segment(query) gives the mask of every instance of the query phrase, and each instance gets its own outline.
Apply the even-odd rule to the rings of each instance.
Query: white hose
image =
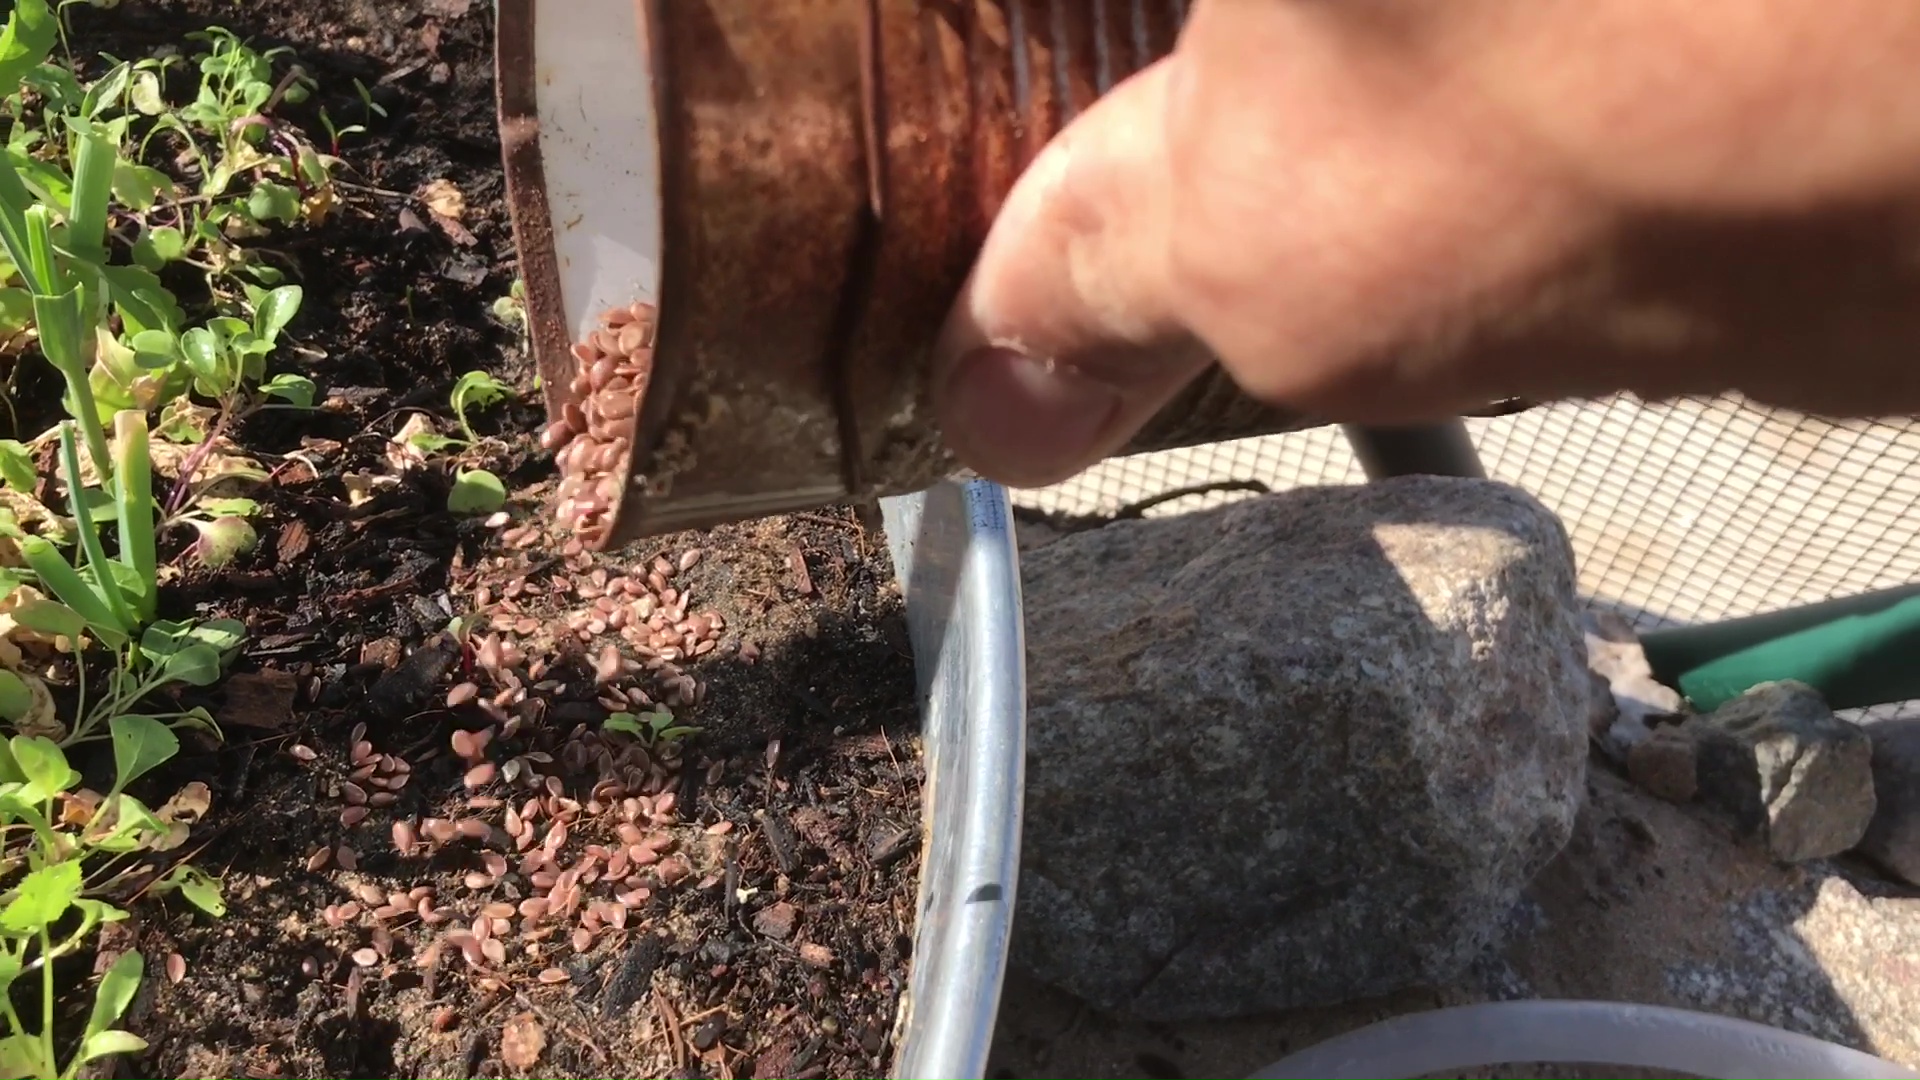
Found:
[[[1892,1062],[1836,1044],[1752,1022],[1675,1008],[1606,1002],[1529,1000],[1493,1002],[1434,1010],[1390,1019],[1312,1046],[1256,1073],[1253,1080],[1300,1078],[1405,1078],[1512,1063],[1589,1064],[1666,1070],[1713,1078],[1915,1078],[1919,1075]]]

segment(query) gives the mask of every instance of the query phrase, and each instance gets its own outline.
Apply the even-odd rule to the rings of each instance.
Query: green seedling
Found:
[[[472,425],[470,414],[472,410],[488,408],[514,395],[512,389],[485,371],[465,372],[456,382],[449,396],[449,402],[463,436],[448,436],[429,431],[422,431],[409,436],[408,443],[423,453],[430,454],[468,447],[480,442],[481,438]]]
[[[603,723],[604,730],[633,735],[649,745],[674,742],[700,732],[701,727],[676,724],[673,714],[665,706],[657,706],[654,710],[642,713],[618,712],[611,714]]]
[[[505,484],[495,474],[483,469],[457,470],[447,501],[448,511],[459,514],[490,514],[503,508],[506,502]]]
[[[109,723],[115,768],[113,787],[104,795],[79,789],[80,778],[57,743],[36,736],[18,735],[0,745],[0,836],[5,836],[4,863],[20,873],[0,896],[0,1013],[6,1033],[0,1040],[0,1076],[62,1080],[76,1076],[87,1063],[112,1054],[139,1052],[147,1043],[117,1026],[140,986],[145,961],[135,950],[119,954],[101,977],[85,1029],[63,1065],[55,1038],[55,960],[83,951],[99,926],[127,918],[127,912],[100,898],[145,872],[147,860],[176,850],[187,838],[187,828],[171,805],[156,813],[125,790],[133,781],[170,760],[178,751],[178,739],[166,724],[146,715],[115,715]],[[217,881],[182,861],[152,891],[177,891],[188,903],[217,918],[225,909]],[[13,1003],[12,986],[24,978],[38,978],[41,1000],[38,1027],[28,1026]]]
[[[260,508],[256,501],[244,498],[203,496],[194,501],[191,508],[170,518],[167,525],[191,525],[196,531],[196,540],[191,550],[195,558],[205,566],[218,568],[227,565],[240,555],[252,550],[258,542],[257,532],[249,520],[258,515]]]
[[[60,745],[71,745],[98,737],[100,726],[169,684],[212,685],[244,641],[244,627],[235,620],[219,619],[196,623],[156,620],[157,578],[154,506],[145,417],[130,410],[115,417],[120,457],[111,501],[120,524],[118,559],[106,557],[86,493],[70,480],[67,499],[79,536],[79,563],[71,564],[49,540],[31,535],[18,539],[25,560],[53,599],[16,608],[15,618],[33,630],[70,639],[78,659],[75,722]],[[106,689],[89,701],[83,647],[88,638],[108,649],[113,660]],[[176,725],[218,731],[204,708],[155,714],[157,719]],[[70,423],[60,427],[61,458],[69,478],[80,476],[77,449]]]

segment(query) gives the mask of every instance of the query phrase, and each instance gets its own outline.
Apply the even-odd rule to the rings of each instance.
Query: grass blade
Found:
[[[140,590],[134,597],[136,614],[140,623],[151,621],[157,612],[157,562],[148,429],[145,414],[137,410],[123,410],[115,416],[115,434],[119,452],[115,473],[116,506],[120,525],[120,557],[139,582]]]
[[[98,124],[69,117],[76,142],[71,211],[68,216],[67,248],[77,257],[95,263],[105,263],[104,241],[117,148]]]
[[[129,639],[129,629],[118,622],[103,597],[76,572],[56,546],[42,537],[28,536],[19,541],[23,557],[39,578],[41,585],[57,599],[82,617],[92,631],[106,643],[116,647]]]
[[[100,537],[82,494],[80,466],[77,445],[71,422],[62,422],[60,429],[60,444],[62,463],[66,473],[69,508],[76,523],[80,546],[94,575],[99,593],[115,617],[115,624],[130,632],[137,622],[133,617],[107,559]]]

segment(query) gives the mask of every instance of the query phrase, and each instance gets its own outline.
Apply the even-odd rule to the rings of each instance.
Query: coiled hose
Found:
[[[1892,1062],[1830,1042],[1747,1021],[1676,1008],[1607,1002],[1526,1000],[1494,1002],[1440,1009],[1389,1019],[1315,1045],[1256,1073],[1253,1080],[1292,1078],[1405,1078],[1512,1063],[1586,1064],[1654,1069],[1715,1078],[1913,1078],[1919,1075]]]

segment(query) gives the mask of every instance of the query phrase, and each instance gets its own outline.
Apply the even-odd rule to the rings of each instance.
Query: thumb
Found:
[[[947,444],[965,464],[988,477],[1020,487],[1062,481],[1119,449],[1190,380],[1210,364],[1209,354],[1181,330],[1166,305],[1171,206],[1166,101],[1171,60],[1163,59],[1113,89],[1059,133],[1022,174],[999,212],[935,350],[932,374],[935,406]]]

